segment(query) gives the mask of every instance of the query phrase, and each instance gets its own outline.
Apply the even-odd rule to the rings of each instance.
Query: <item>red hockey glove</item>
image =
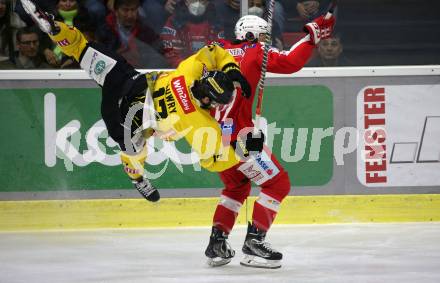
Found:
[[[313,44],[318,44],[321,39],[325,39],[330,37],[333,31],[335,23],[335,18],[332,13],[327,15],[323,15],[315,19],[311,22],[305,25],[304,30],[304,31],[309,33]]]

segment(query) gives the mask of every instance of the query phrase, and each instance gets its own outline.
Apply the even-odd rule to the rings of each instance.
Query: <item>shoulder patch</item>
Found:
[[[257,46],[254,42],[253,44],[245,45],[243,47],[244,50],[254,48]]]

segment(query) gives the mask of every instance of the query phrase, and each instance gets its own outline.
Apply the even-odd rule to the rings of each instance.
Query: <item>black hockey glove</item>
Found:
[[[246,136],[246,137],[241,138],[239,137],[237,141],[232,143],[232,145],[235,149],[237,154],[242,157],[248,157],[252,154],[256,154],[262,152],[263,150],[264,143],[265,139],[265,137],[262,131],[261,130],[257,133],[249,132]]]
[[[160,195],[157,189],[150,183],[148,179],[142,177],[140,178],[132,181],[135,187],[142,196],[147,200],[152,202],[156,202],[160,199]]]
[[[248,152],[258,152],[258,153],[262,152],[265,139],[265,137],[262,131],[260,129],[259,132],[254,134],[253,132],[249,132],[246,137],[246,148]]]
[[[251,88],[248,82],[245,77],[244,77],[240,71],[239,67],[235,64],[233,63],[229,63],[223,67],[223,72],[225,72],[232,81],[237,82],[239,83],[242,90],[242,95],[248,99],[251,95]]]

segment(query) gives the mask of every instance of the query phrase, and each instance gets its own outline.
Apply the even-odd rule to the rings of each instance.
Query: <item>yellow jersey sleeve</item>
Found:
[[[207,71],[222,70],[224,66],[232,64],[237,65],[235,60],[233,56],[231,55],[224,49],[218,45],[214,44],[206,46],[202,48],[196,53],[181,62],[177,68],[178,71],[184,74],[191,74],[191,77],[198,78],[203,74],[203,71]]]
[[[62,22],[55,22],[60,28],[60,32],[55,35],[49,35],[52,40],[61,48],[62,52],[68,56],[71,56],[75,58],[75,60],[79,62],[79,58],[82,52],[87,45],[87,41],[83,34],[77,29],[73,27],[68,26]]]

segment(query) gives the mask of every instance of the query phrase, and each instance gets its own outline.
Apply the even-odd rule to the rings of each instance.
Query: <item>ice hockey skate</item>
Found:
[[[205,251],[205,255],[208,257],[207,264],[213,267],[225,265],[229,263],[235,255],[235,251],[231,247],[227,240],[228,236],[222,231],[215,227],[212,227],[212,232],[210,238],[209,244]]]
[[[253,224],[249,223],[246,238],[242,250],[245,256],[244,257],[240,264],[244,266],[260,268],[276,269],[281,267],[282,254],[276,250],[272,249],[269,243],[265,241],[266,232],[260,230],[256,227]]]
[[[160,195],[157,189],[150,183],[148,179],[141,177],[140,179],[134,180],[132,182],[134,186],[143,197],[149,201],[153,202],[157,202],[160,198]]]
[[[32,18],[34,22],[38,25],[40,29],[44,32],[52,35],[57,33],[59,29],[55,24],[54,20],[54,16],[44,11],[37,6],[33,1],[29,0],[21,0],[22,5],[27,14],[29,14]]]

